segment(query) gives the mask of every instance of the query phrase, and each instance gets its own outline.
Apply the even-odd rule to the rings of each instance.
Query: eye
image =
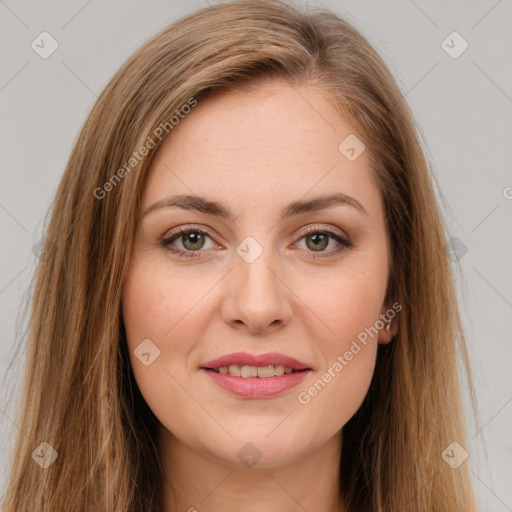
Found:
[[[300,241],[304,240],[308,258],[328,257],[345,250],[353,246],[352,243],[344,238],[338,233],[326,228],[321,229],[318,227],[314,226],[307,229],[305,235],[300,240]],[[325,250],[333,239],[337,245],[333,250],[325,251]]]
[[[207,231],[197,228],[190,227],[186,228],[179,228],[174,232],[160,240],[160,245],[175,254],[181,257],[186,257],[193,258],[199,256],[198,252],[201,252],[201,249],[205,248],[206,238],[212,240]],[[177,247],[173,245],[175,241],[178,241],[182,248]],[[206,247],[206,249],[212,248],[214,247]]]
[[[208,231],[191,226],[177,228],[174,232],[167,236],[163,236],[159,241],[160,245],[179,257],[192,258],[200,257],[200,253],[202,249],[210,249],[216,247]],[[321,229],[318,227],[314,226],[305,230],[304,234],[298,241],[304,240],[306,248],[305,249],[308,258],[328,257],[338,253],[352,246],[352,244],[338,233],[326,228]],[[325,250],[333,239],[338,246],[334,249],[326,252]],[[208,238],[212,243],[209,247],[205,245]],[[179,241],[178,245],[174,244]]]

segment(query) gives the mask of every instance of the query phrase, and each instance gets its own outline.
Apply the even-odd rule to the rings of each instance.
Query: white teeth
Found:
[[[218,368],[218,373],[247,378],[255,378],[253,377],[266,378],[276,376],[281,376],[286,373],[289,374],[294,371],[292,368],[281,365],[271,365],[260,367],[245,365],[232,365],[228,366],[222,366]]]
[[[257,367],[245,365],[241,367],[241,377],[247,378],[250,377],[257,377],[258,375],[258,369]]]
[[[273,377],[275,374],[275,368],[271,365],[264,367],[257,367],[257,373],[258,377],[263,378]]]
[[[275,374],[276,376],[280,376],[284,374],[284,365],[276,365],[275,368]]]
[[[228,367],[228,371],[227,373],[234,376],[241,376],[241,366],[237,365],[231,365]]]

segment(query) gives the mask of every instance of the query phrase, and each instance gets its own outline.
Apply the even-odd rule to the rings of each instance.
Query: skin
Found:
[[[141,211],[172,194],[196,194],[225,204],[234,214],[233,220],[172,206],[154,210],[140,219],[121,306],[134,374],[142,395],[162,425],[157,442],[161,454],[166,512],[201,510],[218,511],[250,510],[255,512],[308,510],[333,512],[344,509],[338,489],[338,470],[342,449],[342,428],[359,408],[369,388],[375,364],[378,343],[388,343],[396,332],[394,320],[389,334],[383,327],[360,351],[308,404],[299,403],[298,394],[312,386],[350,347],[359,334],[378,320],[392,305],[384,303],[388,274],[389,246],[381,197],[371,174],[366,152],[350,162],[337,148],[353,130],[319,90],[292,86],[272,80],[254,87],[246,86],[203,98],[166,139],[152,162],[143,197]],[[272,398],[256,399],[236,396],[218,387],[199,367],[207,361],[238,350],[259,354],[277,352],[297,358],[313,369],[299,385]],[[354,198],[365,208],[367,215],[343,203],[280,220],[281,210],[292,201],[304,200],[338,191]],[[197,258],[179,257],[158,243],[159,237],[180,226],[210,230],[202,244],[179,235],[171,244],[178,250],[199,253]],[[304,230],[306,226],[332,230],[354,245],[336,253],[341,246],[333,237],[318,249]],[[250,235],[264,251],[250,264],[236,253],[236,247]],[[160,355],[146,367],[133,352],[147,338],[160,350]],[[236,454],[250,441],[262,455],[253,467],[245,466]]]

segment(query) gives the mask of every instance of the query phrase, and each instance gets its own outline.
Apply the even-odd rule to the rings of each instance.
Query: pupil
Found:
[[[313,248],[322,248],[322,249],[326,247],[326,242],[328,242],[328,237],[324,234],[315,234],[308,237],[308,238],[313,241]]]
[[[202,235],[197,233],[190,233],[186,235],[185,240],[189,241],[191,245],[194,245],[202,243],[201,242]],[[197,247],[191,247],[194,248],[199,248]]]

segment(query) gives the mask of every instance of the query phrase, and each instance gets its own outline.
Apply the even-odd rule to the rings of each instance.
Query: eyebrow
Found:
[[[233,215],[228,207],[216,201],[210,200],[200,196],[194,195],[172,195],[156,202],[147,208],[143,214],[143,216],[161,208],[176,207],[189,210],[193,210],[227,219],[233,219]],[[332,194],[319,196],[306,201],[293,201],[282,209],[281,215],[281,219],[287,218],[301,214],[325,209],[329,207],[342,204],[350,206],[367,216],[369,216],[364,207],[356,199],[341,193],[334,193]]]

